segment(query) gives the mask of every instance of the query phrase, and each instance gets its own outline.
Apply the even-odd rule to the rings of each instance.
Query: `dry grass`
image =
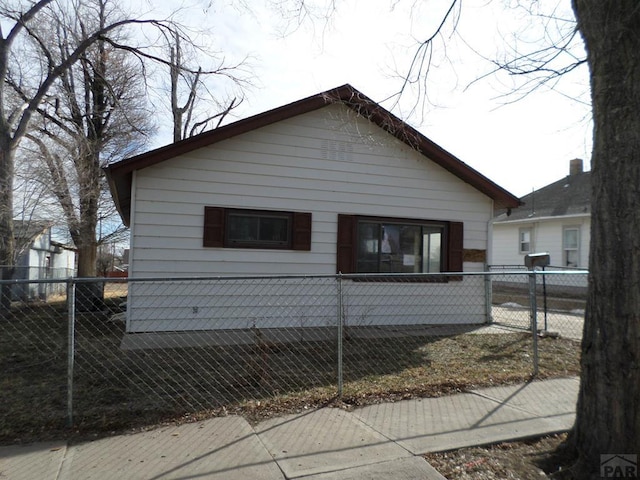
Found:
[[[567,434],[560,434],[524,441],[501,443],[485,447],[464,448],[449,452],[425,454],[424,458],[440,473],[450,480],[538,480],[542,478],[571,478],[564,474],[570,472],[565,468],[571,465],[574,459],[562,455],[563,450],[561,446],[566,439]]]
[[[334,404],[344,408],[420,396],[438,396],[484,386],[527,381],[532,371],[531,334],[519,333],[491,334],[465,334],[453,336],[414,336],[367,339],[344,339],[344,388],[342,398],[336,398],[336,341],[301,342],[267,346],[220,346],[122,351],[119,344],[125,329],[122,324],[108,321],[109,315],[84,313],[77,316],[74,384],[74,428],[66,428],[67,394],[67,323],[64,303],[17,308],[10,319],[0,322],[0,403],[3,407],[0,419],[0,444],[26,442],[48,438],[83,438],[148,427],[167,422],[177,422],[231,413],[241,414],[254,421],[259,419],[321,405]],[[579,345],[567,339],[540,338],[540,378],[577,375],[579,370]],[[109,299],[107,305],[115,310],[119,300]]]

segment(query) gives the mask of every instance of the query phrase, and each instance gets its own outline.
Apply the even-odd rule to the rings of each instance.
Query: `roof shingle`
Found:
[[[496,222],[551,217],[585,214],[591,214],[590,198],[591,192],[591,172],[586,171],[569,175],[557,181],[520,198],[522,206],[513,210],[508,217],[504,210],[497,212]]]

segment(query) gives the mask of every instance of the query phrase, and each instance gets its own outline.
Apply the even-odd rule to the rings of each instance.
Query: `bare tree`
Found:
[[[59,224],[59,210],[49,195],[49,187],[46,180],[46,172],[32,161],[29,157],[32,153],[25,149],[21,148],[17,153],[18,158],[16,164],[14,183],[14,218],[26,222],[31,219],[40,220],[48,220]],[[14,262],[18,259],[16,255]]]
[[[29,3],[17,1],[0,3],[0,267],[2,279],[10,278],[12,271],[11,263],[15,253],[13,218],[14,209],[13,196],[16,151],[27,133],[34,115],[45,100],[53,84],[92,46],[100,39],[105,39],[113,31],[130,24],[161,26],[162,21],[126,19],[103,25],[95,30],[85,32],[84,39],[74,44],[74,47],[62,52],[54,52],[49,49],[47,43],[34,26],[59,22],[71,11],[83,3],[79,0],[66,12],[57,10],[60,5],[50,0],[41,0]],[[9,288],[5,285],[0,294],[0,309],[5,310],[10,307]]]
[[[150,28],[166,36],[179,31],[184,43],[189,40],[175,23],[161,20],[141,20],[127,15],[117,16],[102,15],[99,11],[108,3],[91,0],[70,0],[59,2],[44,0],[33,2],[15,0],[0,5],[0,260],[2,278],[10,278],[15,248],[13,241],[13,186],[16,151],[27,134],[35,114],[43,114],[47,121],[38,125],[40,133],[30,136],[43,142],[47,136],[58,144],[42,158],[49,159],[48,171],[52,178],[61,178],[70,172],[51,162],[64,151],[67,158],[92,158],[94,166],[107,161],[114,155],[115,135],[106,144],[101,137],[117,109],[116,95],[103,72],[101,54],[113,57],[116,50],[135,55],[141,60],[158,62],[170,67],[174,64],[150,44],[142,48],[124,39],[121,32],[132,27]],[[80,244],[80,274],[90,274],[95,271],[95,220],[99,195],[96,188],[103,181],[95,169],[76,170],[79,182],[88,193],[83,196],[84,200],[74,207],[61,191],[54,192]],[[83,107],[84,100],[76,102],[78,107],[62,113],[69,118],[56,120],[56,115],[61,112],[62,92],[78,91],[78,79],[90,82],[91,102]],[[141,144],[127,135],[121,136],[120,155],[128,148],[131,155]],[[70,142],[69,128],[79,133],[82,123],[84,139],[82,144]],[[53,48],[48,39],[53,32],[54,38],[65,39]],[[82,22],[76,22],[77,12],[91,12]],[[185,105],[191,122],[195,100]],[[211,72],[196,69],[187,72],[201,77]],[[225,105],[218,117],[237,105],[235,101]],[[194,122],[189,128],[193,132],[207,123]],[[125,122],[137,127],[144,124],[129,117]],[[2,295],[2,308],[9,308],[8,295]],[[51,140],[36,146],[40,149],[44,146],[51,150]],[[226,74],[229,68],[222,66],[215,73]],[[68,133],[61,137],[51,134],[53,130]],[[105,20],[93,23],[87,20],[91,17]],[[74,221],[71,214],[73,207],[78,218]],[[146,65],[142,61],[138,66],[144,71]],[[10,28],[6,36],[1,28]],[[110,9],[118,10],[114,2]],[[76,125],[73,129],[67,119]],[[90,58],[90,49],[95,57]]]
[[[144,81],[139,66],[127,58],[127,53],[116,49],[102,39],[98,40],[79,57],[79,61],[63,72],[50,90],[45,102],[37,109],[42,120],[36,123],[36,132],[27,136],[37,147],[40,153],[37,157],[44,162],[50,183],[52,196],[58,201],[71,237],[78,251],[78,277],[95,276],[97,248],[101,240],[102,227],[98,232],[98,223],[109,218],[107,210],[113,215],[112,203],[104,195],[106,189],[101,168],[111,162],[132,154],[141,149],[152,128],[143,87]],[[55,52],[61,57],[68,56],[69,51],[86,38],[86,32],[103,29],[115,14],[110,0],[90,0],[78,7],[72,17],[73,23],[53,27],[41,26],[40,36],[47,39],[49,51]],[[123,33],[114,31],[111,37],[123,41],[119,37]]]
[[[178,30],[173,30],[165,38],[170,54],[169,64],[170,78],[170,97],[173,122],[173,141],[176,142],[204,131],[219,126],[230,112],[241,104],[242,100],[235,97],[219,100],[209,91],[205,79],[211,77],[221,77],[240,87],[248,85],[250,81],[243,75],[246,65],[245,60],[235,65],[227,66],[222,63],[212,70],[205,71],[201,66],[194,68],[189,66],[186,60],[182,36]],[[197,109],[199,102],[207,105],[207,112],[201,115],[197,115]],[[203,93],[207,98],[202,98]]]
[[[42,91],[36,90],[32,97],[33,102],[22,105],[7,90],[7,79],[16,77],[19,73],[10,69],[11,54],[13,45],[21,40],[17,37],[26,30],[25,26],[44,8],[53,0],[44,0],[23,11],[16,11],[3,6],[0,14],[4,18],[15,21],[6,37],[0,23],[0,267],[1,279],[9,279],[13,272],[13,264],[15,252],[15,237],[13,221],[13,186],[15,167],[14,163],[16,151],[21,139],[26,133],[27,127],[35,109],[42,99],[54,78],[42,85]],[[10,287],[3,285],[0,294],[0,310],[7,310],[10,306]]]

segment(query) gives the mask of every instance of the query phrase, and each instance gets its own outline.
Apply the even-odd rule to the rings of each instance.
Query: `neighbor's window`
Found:
[[[521,228],[519,231],[519,253],[531,253],[531,228]]]
[[[579,227],[565,227],[563,230],[563,265],[569,267],[579,267]]]
[[[257,210],[249,209],[234,209],[218,207],[205,207],[203,246],[208,247],[284,249],[301,250],[311,250],[311,213]]]

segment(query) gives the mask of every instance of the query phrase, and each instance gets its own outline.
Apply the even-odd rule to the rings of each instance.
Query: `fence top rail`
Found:
[[[538,276],[577,275],[587,275],[589,270],[520,270],[509,270],[474,272],[411,273],[384,273],[350,274],[300,275],[270,275],[238,276],[200,276],[178,277],[71,277],[52,279],[18,279],[0,280],[0,285],[7,284],[41,284],[62,283],[73,284],[102,282],[107,283],[163,282],[217,281],[261,280],[278,279],[284,280],[289,279],[360,279],[364,280],[373,279],[380,281],[387,278],[391,280],[440,278],[447,277],[484,277],[523,276],[534,275]]]
[[[0,279],[0,285],[4,285],[33,284],[53,284],[68,283],[73,281],[73,277],[63,277],[59,278],[39,279]]]
[[[486,274],[492,276],[521,275],[519,276],[534,274],[541,276],[546,275],[554,276],[557,275],[587,275],[590,270],[576,269],[568,269],[552,270],[532,269],[534,270],[526,269],[522,269],[520,270],[504,270],[484,272],[468,272],[471,273],[475,273]]]
[[[506,270],[530,270],[527,266],[523,264],[493,264],[487,266],[488,269],[493,270],[497,270],[501,271]],[[585,269],[576,267],[553,265],[548,265],[544,267],[544,271],[569,271],[581,273],[587,270]]]

